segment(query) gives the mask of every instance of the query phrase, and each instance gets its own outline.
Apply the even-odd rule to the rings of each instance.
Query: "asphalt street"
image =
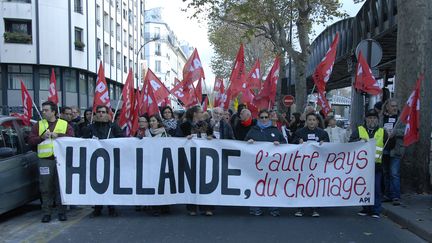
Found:
[[[249,216],[247,208],[239,207],[218,207],[212,217],[202,215],[194,216],[188,216],[183,205],[172,206],[171,214],[154,217],[147,211],[136,212],[134,207],[119,207],[119,217],[108,217],[106,210],[101,217],[95,218],[88,217],[92,210],[90,207],[80,207],[71,209],[68,214],[70,219],[65,222],[59,222],[55,216],[49,224],[40,224],[41,212],[36,205],[29,205],[10,213],[0,216],[0,242],[56,242],[60,243],[69,242],[189,242],[330,242],[424,242],[423,240],[385,217],[378,219],[356,216],[359,207],[331,208],[320,208],[321,218],[312,218],[307,214],[301,218],[293,217],[294,209],[281,209],[281,217],[273,217],[267,214],[260,216]]]

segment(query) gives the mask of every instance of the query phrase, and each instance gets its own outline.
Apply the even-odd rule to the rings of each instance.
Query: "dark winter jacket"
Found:
[[[85,138],[91,138],[95,137],[101,139],[107,139],[110,128],[111,128],[111,130],[109,138],[113,138],[124,137],[124,133],[120,127],[115,123],[111,123],[110,121],[97,121],[97,118],[96,121],[92,124],[84,128],[83,131],[82,137]]]
[[[265,141],[270,142],[279,141],[282,145],[282,143],[286,143],[286,141],[283,136],[281,132],[276,128],[278,127],[271,126],[267,128],[261,129],[259,126],[255,125],[249,131],[245,137],[244,141],[249,141],[247,140],[252,139],[255,141]]]
[[[304,142],[311,141],[322,142],[320,141],[326,142],[330,142],[328,133],[324,130],[318,127],[317,126],[314,130],[310,130],[308,127],[304,127],[300,129],[299,129],[295,132],[294,139],[293,143],[299,144],[301,138]]]
[[[201,121],[195,124],[188,120],[179,125],[175,135],[177,137],[185,137],[192,134],[201,133],[206,133],[208,137],[209,136],[212,136],[213,132],[213,131],[206,121]]]
[[[247,134],[250,130],[252,127],[256,125],[256,121],[257,120],[253,119],[251,125],[248,126],[244,126],[241,122],[241,121],[237,123],[237,125],[234,129],[234,133],[236,140],[239,140],[244,141]]]
[[[235,139],[234,134],[234,133],[231,126],[223,119],[222,118],[219,122],[219,129],[220,139]],[[214,126],[212,127],[214,128]],[[212,130],[214,131],[214,129]]]

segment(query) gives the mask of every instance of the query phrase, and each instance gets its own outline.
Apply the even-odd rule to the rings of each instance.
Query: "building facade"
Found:
[[[144,51],[137,52],[146,43],[144,31],[145,20],[144,16],[145,10],[145,0],[0,0],[0,7],[0,54],[0,105],[4,114],[21,109],[22,104],[21,100],[20,79],[24,82],[35,102],[38,105],[47,100],[50,74],[54,67],[59,94],[60,105],[77,106],[83,109],[92,106],[95,83],[99,64],[103,62],[106,78],[110,92],[111,103],[115,105],[118,100],[129,69],[139,70],[135,77],[135,84],[138,85],[138,77],[142,77],[142,66],[146,64]],[[171,80],[171,70],[162,69],[165,73],[159,73],[164,81],[163,74],[168,75],[166,80]],[[172,63],[177,62],[177,55],[165,54],[172,59]],[[182,53],[182,60],[186,59]]]

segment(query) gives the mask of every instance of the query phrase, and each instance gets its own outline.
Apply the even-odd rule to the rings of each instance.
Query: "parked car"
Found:
[[[38,163],[37,153],[27,144],[27,139],[32,127],[24,125],[21,119],[17,117],[5,116],[0,116],[0,214],[4,213],[39,198]]]

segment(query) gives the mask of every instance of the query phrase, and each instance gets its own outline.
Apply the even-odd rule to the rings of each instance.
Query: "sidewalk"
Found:
[[[410,194],[403,194],[401,201],[402,205],[398,206],[393,206],[392,203],[382,203],[383,213],[388,216],[388,218],[417,235],[421,237],[429,242],[432,242],[432,195]]]

